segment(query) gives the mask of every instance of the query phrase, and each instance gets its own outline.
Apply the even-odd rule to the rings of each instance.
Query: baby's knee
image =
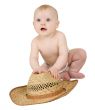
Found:
[[[76,61],[85,62],[86,60],[87,55],[86,57],[86,51],[83,49],[79,48],[77,49],[76,50],[74,54],[73,53],[72,61]]]
[[[85,61],[86,61],[87,55],[85,50],[80,48],[78,51],[78,55],[80,58],[80,60]]]

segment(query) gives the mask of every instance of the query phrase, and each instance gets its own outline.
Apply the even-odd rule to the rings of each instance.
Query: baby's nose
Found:
[[[45,26],[45,23],[41,23],[42,26]]]
[[[43,20],[42,19],[41,25],[44,26],[45,25],[45,21]]]

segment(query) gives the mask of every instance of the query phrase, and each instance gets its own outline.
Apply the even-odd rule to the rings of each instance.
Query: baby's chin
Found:
[[[49,34],[47,30],[43,30],[42,32],[41,30],[39,34],[42,36],[49,36]]]
[[[46,35],[46,37],[50,35],[46,33],[39,33],[39,35],[45,37]]]

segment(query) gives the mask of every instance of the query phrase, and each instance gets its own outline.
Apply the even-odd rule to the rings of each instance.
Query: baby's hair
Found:
[[[53,7],[49,5],[45,4],[46,5],[42,5],[38,7],[35,11],[36,12],[38,10],[42,11],[43,10],[51,9],[53,12],[54,10],[54,12],[56,15],[58,19],[58,14],[56,9]]]

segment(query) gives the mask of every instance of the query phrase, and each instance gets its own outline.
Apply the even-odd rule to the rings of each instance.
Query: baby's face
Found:
[[[41,10],[43,11],[37,10],[34,16],[34,20],[33,24],[34,22],[34,27],[37,33],[41,34],[39,35],[45,36],[46,35],[47,36],[55,32],[57,27],[58,27],[59,22],[58,21],[57,15],[56,14],[53,10],[47,9],[45,10]]]

